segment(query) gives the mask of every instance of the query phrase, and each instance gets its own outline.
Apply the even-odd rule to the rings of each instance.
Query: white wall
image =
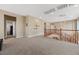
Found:
[[[16,22],[14,20],[13,25],[13,36],[16,36]]]

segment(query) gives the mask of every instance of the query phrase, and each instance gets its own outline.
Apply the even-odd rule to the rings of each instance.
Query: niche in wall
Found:
[[[9,37],[7,38],[12,37],[16,37],[16,17],[11,16],[7,15],[4,15],[4,36],[5,38]]]

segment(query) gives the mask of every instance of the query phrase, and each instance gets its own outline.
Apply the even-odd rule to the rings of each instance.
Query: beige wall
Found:
[[[65,30],[61,32],[68,34],[72,34],[76,31],[66,31],[69,30],[75,30],[75,25],[74,20],[70,21],[66,21],[54,23],[55,24],[51,26],[56,26],[56,29],[60,29],[60,28]]]
[[[74,21],[64,21],[62,22],[58,22],[53,24],[57,27],[57,29],[63,28],[61,29],[67,29],[71,30],[75,28],[74,25]]]
[[[4,14],[16,17],[16,37],[19,38],[24,36],[24,17],[20,15],[16,15],[16,14],[4,11],[0,10],[0,38],[4,38]]]
[[[3,38],[4,38],[4,16],[2,15],[4,15],[2,11],[0,11],[0,39]]]
[[[4,14],[16,17],[16,38],[25,37],[31,37],[41,35],[45,34],[44,33],[44,22],[42,20],[35,17],[30,16],[26,16],[26,17],[12,13],[0,10],[0,38],[4,38]],[[71,22],[67,24],[68,23],[64,24],[67,25],[67,26],[63,26],[63,23],[59,22],[60,24],[57,23],[56,25],[58,26],[57,28],[61,27],[66,28],[72,28],[70,27],[66,27],[70,24],[71,24]],[[50,25],[49,22],[47,27],[49,30],[50,26]],[[26,25],[27,23],[28,25],[29,26]],[[37,24],[37,29],[36,27]],[[57,25],[57,24],[58,24],[59,25]]]
[[[24,26],[24,20],[23,16],[17,16],[16,20],[17,18],[16,23],[16,36],[17,38],[24,37],[24,29],[25,31]]]
[[[28,24],[28,26],[25,26],[26,30],[26,32],[25,36],[30,37],[41,35],[43,35],[44,31],[44,22],[41,20],[31,16],[27,16],[26,19],[26,24]],[[37,24],[37,29],[36,27]]]
[[[31,37],[41,35],[45,34],[44,33],[44,22],[41,20],[37,18],[30,16],[26,16],[26,17],[19,15],[13,13],[0,10],[0,38],[4,38],[4,14],[16,17],[16,38],[25,37]],[[25,25],[28,24],[28,26]],[[36,27],[37,24],[37,29]]]

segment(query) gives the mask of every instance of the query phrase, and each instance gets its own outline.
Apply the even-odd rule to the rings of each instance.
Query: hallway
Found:
[[[5,40],[3,45],[3,49],[0,53],[2,55],[63,55],[61,54],[65,55],[63,54],[70,55],[74,55],[74,54],[78,55],[79,53],[79,44],[77,45],[78,44],[74,44],[62,41],[56,40],[46,37],[40,36],[36,36],[38,37],[26,38],[21,38],[17,39],[13,38],[11,39]]]

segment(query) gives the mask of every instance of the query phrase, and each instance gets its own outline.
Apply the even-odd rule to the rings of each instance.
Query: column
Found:
[[[44,23],[44,36],[46,36],[46,23]]]

